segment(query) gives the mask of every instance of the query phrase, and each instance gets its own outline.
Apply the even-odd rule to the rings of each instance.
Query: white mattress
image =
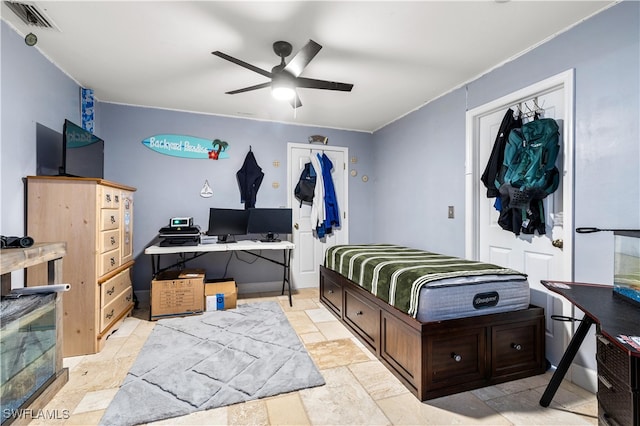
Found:
[[[420,291],[416,319],[422,322],[430,322],[450,319],[483,315],[524,309],[528,308],[530,300],[530,293],[528,281],[521,276],[503,275],[460,277],[435,281],[423,287]]]

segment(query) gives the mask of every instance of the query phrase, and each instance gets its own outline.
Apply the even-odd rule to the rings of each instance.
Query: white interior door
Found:
[[[346,162],[348,155],[348,148],[324,146],[321,148],[316,145],[288,144],[288,183],[289,205],[292,209],[294,227],[292,236],[295,247],[292,254],[291,265],[291,273],[292,283],[295,288],[317,287],[319,282],[319,266],[323,263],[325,250],[335,244],[348,244],[348,217],[347,213],[348,185]],[[301,204],[294,196],[293,192],[305,164],[311,160],[311,156],[324,153],[329,157],[334,167],[332,174],[341,220],[341,227],[333,229],[333,232],[322,239],[318,239],[313,231],[315,225],[310,222],[311,205]]]
[[[477,245],[466,252],[473,253],[478,260],[512,268],[527,274],[531,290],[531,303],[544,308],[546,316],[546,357],[554,366],[559,363],[572,332],[569,323],[552,320],[551,315],[571,315],[571,304],[566,300],[546,290],[541,284],[541,279],[572,281],[572,222],[572,187],[571,174],[572,142],[570,124],[572,120],[567,118],[571,113],[572,108],[564,82],[558,85],[555,80],[544,84],[538,84],[495,102],[469,112],[474,142],[469,148],[474,152],[467,157],[475,163],[472,179],[476,182],[467,183],[467,191],[473,191],[473,213],[475,217],[467,221],[477,239]],[[521,104],[526,112],[525,102],[534,110],[534,98],[544,110],[543,117],[555,119],[559,125],[561,150],[557,162],[561,177],[559,189],[544,200],[546,231],[545,235],[531,235],[521,234],[516,237],[514,233],[502,229],[497,222],[499,213],[493,206],[495,199],[486,199],[486,190],[480,181],[480,175],[489,158],[502,119],[508,108]],[[563,248],[552,245],[554,241],[563,240]]]

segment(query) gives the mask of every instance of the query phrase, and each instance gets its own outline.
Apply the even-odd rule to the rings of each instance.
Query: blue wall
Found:
[[[148,289],[151,275],[149,258],[142,253],[157,235],[159,228],[168,225],[169,218],[175,216],[193,216],[195,223],[207,229],[209,207],[242,208],[236,174],[241,167],[250,146],[265,175],[257,196],[256,207],[278,207],[287,205],[287,143],[308,143],[309,135],[320,134],[328,136],[330,145],[348,147],[350,156],[357,156],[359,171],[369,173],[372,167],[371,134],[367,133],[273,123],[260,121],[101,103],[97,112],[103,124],[98,133],[105,141],[105,178],[136,187],[134,207],[135,211],[134,253],[137,262],[133,270],[135,289]],[[188,135],[225,141],[230,144],[227,152],[230,158],[217,161],[186,159],[160,154],[145,147],[140,141],[150,136],[163,133]],[[349,184],[349,204],[345,210],[351,219],[349,226],[350,240],[354,242],[367,242],[371,240],[372,218],[367,212],[372,207],[371,186],[351,177]],[[281,281],[281,268],[262,261],[262,267],[245,268],[245,264],[234,258],[230,263],[226,276],[234,277],[238,283]],[[228,254],[206,256],[206,262],[193,262],[193,266],[205,266],[212,277],[223,277]],[[215,194],[210,198],[200,198],[200,191],[206,179]],[[271,186],[274,181],[280,185],[276,190]],[[274,161],[279,161],[279,167],[272,166]]]
[[[389,125],[374,134],[374,182],[375,186],[374,225],[377,230],[376,240],[409,244],[430,250],[464,256],[465,177],[465,117],[466,111],[571,68],[575,68],[575,123],[574,204],[575,226],[594,226],[602,228],[640,228],[640,3],[627,1],[610,8],[520,57],[498,68]],[[578,281],[612,283],[613,273],[613,235],[605,234],[575,234],[574,279]],[[447,208],[450,204],[456,207],[456,219],[447,219]]]

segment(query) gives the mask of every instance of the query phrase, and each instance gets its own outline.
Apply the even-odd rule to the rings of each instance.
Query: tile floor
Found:
[[[287,296],[267,294],[241,295],[238,303],[271,300],[278,301],[324,377],[327,385],[318,387],[152,423],[166,425],[443,425],[447,424],[522,425],[598,425],[596,396],[568,382],[562,383],[549,408],[540,407],[538,402],[550,378],[550,373],[436,399],[421,403],[341,324],[318,302],[318,289],[303,289],[294,294],[293,308],[289,306]],[[125,320],[120,329],[109,338],[103,351],[94,355],[67,358],[63,361],[70,373],[69,381],[42,411],[57,414],[55,419],[34,419],[29,425],[97,425],[155,323],[147,321],[149,310],[141,310]]]

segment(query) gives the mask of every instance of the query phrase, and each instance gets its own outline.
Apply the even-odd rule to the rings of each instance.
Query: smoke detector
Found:
[[[39,28],[43,28],[59,30],[59,29],[47,15],[39,7],[32,3],[25,3],[10,1],[4,1],[5,5],[17,15],[26,25]]]

